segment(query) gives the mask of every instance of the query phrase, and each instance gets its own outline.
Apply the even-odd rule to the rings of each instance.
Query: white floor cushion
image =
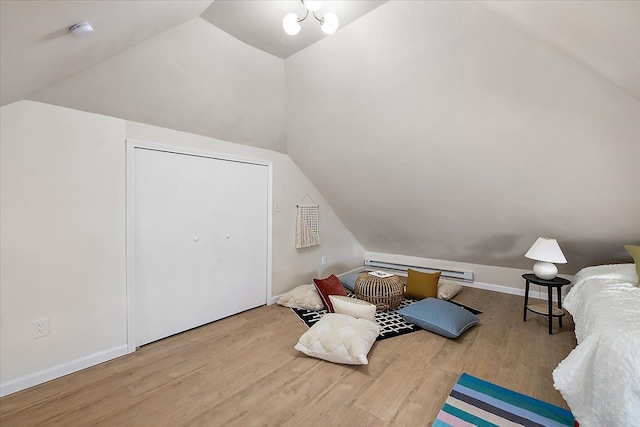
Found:
[[[376,306],[373,304],[366,301],[345,296],[333,295],[329,296],[335,313],[344,314],[357,318],[361,318],[375,322]]]
[[[307,285],[301,285],[282,295],[277,302],[277,304],[288,307],[311,310],[319,310],[325,307],[317,290],[313,284],[309,284]]]
[[[438,287],[437,298],[445,300],[449,300],[455,296],[462,288],[462,286],[456,282],[444,279],[440,279],[438,283]]]
[[[365,319],[358,319],[347,315],[335,313],[327,313],[305,333],[300,338],[294,349],[307,355],[329,361],[334,363],[360,365],[368,365],[367,356],[379,333],[379,328],[377,324]]]

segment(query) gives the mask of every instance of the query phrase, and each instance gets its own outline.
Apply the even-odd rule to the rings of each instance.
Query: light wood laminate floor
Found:
[[[469,288],[465,288],[456,300],[481,309],[481,323],[456,340],[450,340],[425,331],[421,331],[378,342],[371,349],[368,366],[343,366],[307,357],[292,349],[306,327],[289,309],[275,305],[262,307],[144,346],[134,353],[0,399],[0,422],[1,426],[254,426],[423,426],[431,424],[462,371],[508,388],[563,407],[567,405],[553,386],[552,371],[576,344],[571,317],[566,315],[561,330],[554,319],[554,335],[548,335],[546,318],[529,313],[527,322],[522,321],[523,297]]]

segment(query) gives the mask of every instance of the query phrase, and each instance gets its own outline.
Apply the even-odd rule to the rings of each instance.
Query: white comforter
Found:
[[[605,427],[640,426],[640,288],[635,286],[638,280],[634,264],[621,264],[589,267],[582,270],[574,277],[574,284],[562,305],[573,315],[578,345],[558,366],[553,373],[554,385],[562,394],[582,427]]]

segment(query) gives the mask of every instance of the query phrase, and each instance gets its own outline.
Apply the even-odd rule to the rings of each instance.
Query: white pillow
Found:
[[[349,297],[337,295],[329,295],[335,313],[349,315],[356,318],[361,318],[375,322],[376,305],[369,302]]]
[[[438,283],[438,289],[437,298],[444,300],[448,300],[454,297],[463,287],[456,282],[444,279],[440,279]]]
[[[301,285],[282,295],[277,302],[277,304],[288,307],[311,310],[319,310],[325,307],[314,285],[312,283],[307,285]]]
[[[367,355],[380,332],[377,324],[368,320],[355,318],[347,315],[335,313],[327,313],[306,332],[300,338],[294,348],[299,351],[309,356],[318,358],[335,363],[359,365],[368,365]]]

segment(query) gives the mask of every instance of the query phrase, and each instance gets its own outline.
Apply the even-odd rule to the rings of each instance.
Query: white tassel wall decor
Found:
[[[296,232],[296,237],[295,248],[302,248],[311,247],[320,244],[319,234],[318,219],[319,205],[307,205],[305,206],[297,205]]]

